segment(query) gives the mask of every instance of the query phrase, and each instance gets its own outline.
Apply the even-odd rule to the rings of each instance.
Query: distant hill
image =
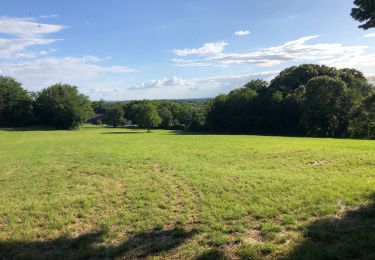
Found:
[[[208,98],[194,98],[190,99],[153,99],[153,101],[166,102],[170,101],[180,103],[185,103],[198,104],[202,104],[208,101],[210,99]],[[134,100],[124,100],[122,101],[107,101],[105,102],[116,103],[125,103],[133,101]]]

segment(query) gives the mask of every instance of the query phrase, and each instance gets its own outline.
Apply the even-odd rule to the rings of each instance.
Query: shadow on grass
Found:
[[[104,132],[100,134],[116,134],[114,135],[119,134],[143,134],[147,132],[138,132],[124,131],[121,131],[117,132]]]
[[[59,129],[51,127],[45,126],[31,126],[29,127],[0,127],[0,130],[7,131],[50,131],[61,130],[65,130],[63,129]]]
[[[367,206],[350,211],[340,217],[318,220],[314,222],[305,229],[305,241],[300,245],[289,255],[288,259],[375,259],[375,193],[372,196],[372,203]]]
[[[196,258],[198,260],[226,260],[229,258],[225,256],[224,252],[218,249],[211,249],[203,253]]]
[[[106,232],[102,231],[87,233],[75,238],[61,237],[54,240],[44,241],[0,241],[0,259],[78,259],[96,259],[121,257],[134,259],[135,258],[145,258],[157,255],[164,252],[171,250],[182,244],[193,235],[191,232],[186,231],[182,228],[176,228],[172,230],[153,230],[135,235],[129,239],[118,245],[108,247],[102,245]]]

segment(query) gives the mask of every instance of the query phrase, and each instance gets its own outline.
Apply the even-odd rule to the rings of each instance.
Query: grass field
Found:
[[[375,258],[375,141],[357,140],[194,134],[156,130],[149,134],[141,130],[86,126],[78,131],[0,131],[0,258],[124,258],[194,258],[207,259],[242,258],[267,258],[316,259],[321,258]]]

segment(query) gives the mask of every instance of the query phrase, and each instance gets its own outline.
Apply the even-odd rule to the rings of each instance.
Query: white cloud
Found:
[[[245,31],[243,30],[239,30],[241,31],[236,31],[234,34],[237,36],[245,36],[250,34],[250,31],[246,30]]]
[[[53,24],[38,23],[35,19],[29,18],[18,18],[0,17],[0,33],[12,35],[29,38],[32,37],[38,37],[43,34],[54,33],[58,32],[65,28],[65,26]]]
[[[133,90],[138,90],[156,88],[160,88],[175,87],[179,87],[188,85],[189,83],[181,78],[175,76],[171,78],[164,77],[160,79],[156,80],[152,80],[148,82],[143,82],[134,86],[128,88],[128,89]]]
[[[212,63],[199,60],[189,59],[183,59],[175,58],[171,60],[174,62],[174,66],[179,67],[201,67],[216,66],[220,66],[222,65],[214,64]]]
[[[375,33],[369,33],[365,35],[363,36],[365,37],[375,37]]]
[[[260,49],[262,50],[246,53],[221,53],[210,58],[213,60],[228,64],[251,63],[263,66],[271,66],[280,64],[284,62],[297,61],[317,61],[330,59],[341,56],[357,56],[363,53],[366,46],[345,46],[341,44],[334,43],[316,44],[307,44],[306,42],[319,37],[318,35],[305,37],[292,41],[290,41],[282,45],[268,48]]]
[[[93,56],[85,56],[83,57],[49,57],[37,59],[31,61],[14,63],[0,63],[0,74],[14,77],[25,85],[29,89],[37,90],[57,82],[64,82],[74,84],[78,84],[82,81],[95,79],[95,77],[101,74],[121,74],[133,71],[132,69],[120,66],[104,66],[96,64],[104,59]]]
[[[46,34],[55,33],[66,27],[64,26],[52,24],[38,23],[34,18],[18,18],[0,17],[0,34],[6,34],[12,37],[0,38],[0,60],[0,74],[14,77],[18,80],[23,83],[25,87],[31,90],[38,90],[51,84],[58,82],[63,82],[78,85],[87,81],[95,81],[99,79],[99,76],[104,77],[109,74],[123,74],[133,70],[122,66],[104,66],[99,63],[111,58],[107,57],[102,58],[90,55],[79,57],[73,57],[67,56],[63,57],[49,56],[57,50],[52,48],[38,50],[28,51],[29,48],[39,46],[45,46],[60,40],[58,39],[43,38]],[[49,15],[42,18],[51,18],[56,17],[56,15]]]
[[[243,86],[246,83],[253,79],[260,79],[269,80],[276,75],[280,71],[265,71],[263,72],[246,74],[242,75],[229,75],[200,78],[182,78],[177,76],[171,77],[163,77],[159,79],[136,84],[129,85],[123,81],[100,82],[91,84],[87,86],[80,87],[80,90],[89,95],[93,100],[97,100],[101,98],[108,100],[121,100],[144,99],[169,99],[192,98],[202,98],[213,97],[220,93],[226,93],[235,88]]]
[[[60,16],[56,14],[51,14],[49,15],[43,15],[38,17],[42,19],[44,19],[57,18]]]
[[[224,49],[226,45],[229,45],[225,42],[221,41],[219,42],[205,43],[202,47],[198,48],[188,49],[187,48],[183,49],[178,49],[174,50],[174,53],[179,56],[197,55],[202,56],[206,56],[221,53]]]
[[[243,85],[247,82],[255,78],[260,79],[269,80],[280,71],[265,71],[257,73],[245,75],[231,75],[201,78],[184,79],[180,77],[175,76],[170,78],[166,77],[156,80],[151,80],[147,82],[143,82],[131,87],[126,89],[133,90],[142,90],[158,88],[161,89],[170,89],[183,88],[191,90],[201,90],[207,88],[211,89],[215,89],[223,87],[227,87],[231,88],[239,87]]]
[[[5,38],[0,38],[0,58],[7,59],[20,57],[25,56],[26,58],[27,54],[21,52],[24,52],[28,47],[42,45],[47,45],[55,42],[59,40],[57,39],[51,39],[29,38],[19,38],[15,39]]]
[[[38,23],[35,19],[31,18],[18,18],[0,17],[0,34],[5,34],[11,36],[6,38],[0,38],[0,58],[6,59],[19,58],[34,58],[43,54],[41,50],[38,55],[38,53],[29,53],[25,52],[27,48],[35,46],[48,45],[60,40],[61,39],[52,39],[42,37],[46,34],[59,32],[61,30],[66,27],[61,25]]]
[[[287,42],[284,44],[277,46],[260,49],[252,52],[242,53],[228,53],[224,52],[225,45],[220,49],[215,52],[207,53],[204,58],[195,59],[189,62],[175,61],[175,65],[192,66],[196,64],[200,66],[206,65],[208,66],[241,64],[252,64],[260,66],[273,66],[288,62],[315,62],[350,67],[358,64],[362,66],[373,66],[374,62],[373,58],[375,54],[365,54],[367,47],[358,45],[354,46],[348,46],[338,43],[320,43],[308,44],[307,42],[320,37],[319,35],[314,35],[300,38],[296,40]],[[198,54],[198,49],[185,49],[184,56]]]

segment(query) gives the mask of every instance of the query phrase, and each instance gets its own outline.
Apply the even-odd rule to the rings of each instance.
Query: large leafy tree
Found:
[[[225,131],[230,130],[227,123],[228,121],[229,115],[227,103],[228,95],[225,94],[221,94],[209,101],[208,108],[208,110],[206,120],[206,124],[210,130],[219,131]]]
[[[168,129],[172,127],[173,123],[173,115],[168,106],[165,105],[158,108],[158,113],[162,120],[161,124],[160,126],[165,129]]]
[[[26,125],[32,123],[33,119],[32,106],[32,100],[28,92],[22,88],[21,84],[12,78],[0,76],[0,124],[10,126],[19,126]]]
[[[326,136],[337,137],[346,135],[347,131],[351,106],[348,96],[348,87],[344,81],[326,76],[319,76],[310,80],[306,85],[305,104],[304,120],[308,133],[308,134],[316,136]]]
[[[362,137],[375,138],[375,93],[365,99],[361,104],[354,112],[352,115],[350,123],[350,134],[354,137]]]
[[[304,65],[290,67],[280,72],[270,83],[269,92],[273,93],[277,91],[281,93],[285,98],[288,94],[292,94],[298,87],[306,85],[309,80],[317,76],[322,76],[337,77],[338,73],[337,68],[329,67],[324,65],[308,64],[302,64]]]
[[[147,129],[147,132],[150,132],[151,129],[160,125],[162,121],[158,113],[157,108],[156,106],[150,103],[145,103],[137,105],[136,114],[136,121],[139,126]]]
[[[109,125],[116,127],[125,123],[125,119],[124,116],[125,114],[123,109],[121,105],[113,105],[107,109],[106,122]]]
[[[365,30],[372,28],[375,28],[375,1],[373,0],[355,0],[354,3],[356,7],[352,9],[351,16],[356,20],[362,23],[359,27]]]
[[[85,121],[90,114],[93,114],[91,104],[87,96],[79,93],[77,87],[66,84],[56,84],[42,90],[38,93],[35,102],[35,113],[40,123],[63,129],[70,129],[75,128]]]

